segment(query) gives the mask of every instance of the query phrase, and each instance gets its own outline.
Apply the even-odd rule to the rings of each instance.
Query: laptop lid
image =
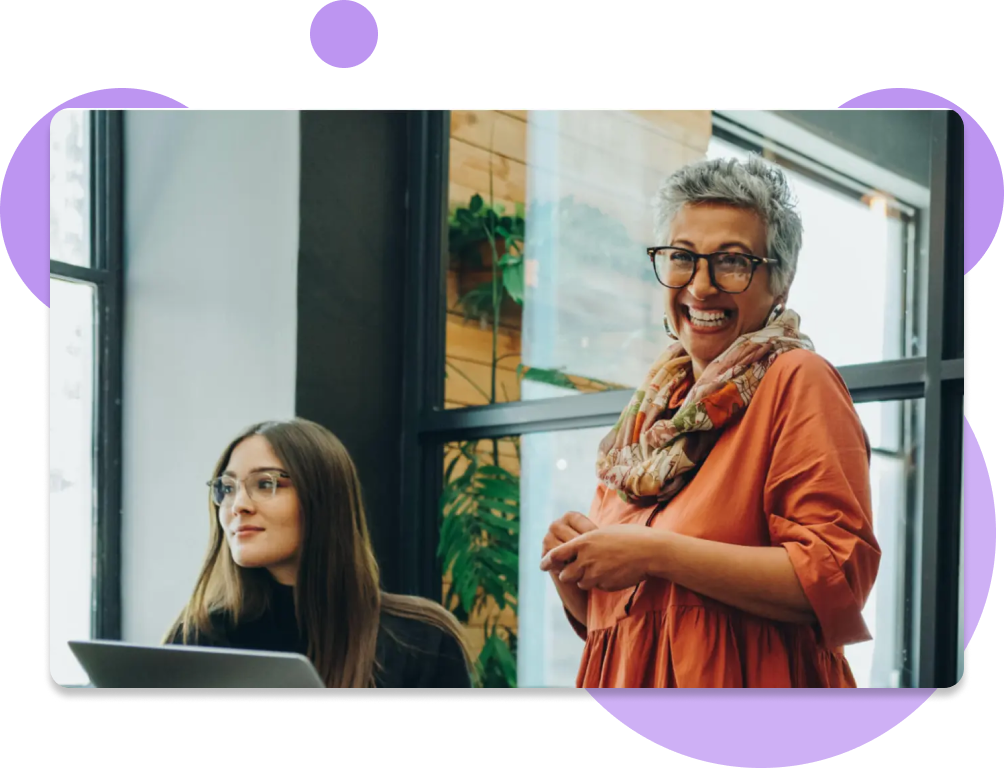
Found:
[[[180,645],[145,646],[113,641],[95,641],[69,641],[70,649],[86,671],[94,687],[104,688],[325,688],[312,662],[300,654]]]

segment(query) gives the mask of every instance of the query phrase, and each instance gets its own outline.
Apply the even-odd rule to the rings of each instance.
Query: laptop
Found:
[[[179,645],[145,646],[113,641],[69,641],[69,647],[88,675],[93,687],[103,688],[326,688],[310,660],[300,654]]]

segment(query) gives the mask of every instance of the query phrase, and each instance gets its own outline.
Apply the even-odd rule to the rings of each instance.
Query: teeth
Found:
[[[720,310],[704,311],[688,308],[687,310],[691,322],[695,327],[704,328],[714,328],[723,326],[725,324],[727,315],[724,311]]]
[[[705,321],[712,321],[724,319],[725,315],[724,311],[702,311],[691,308],[689,311],[692,318]]]

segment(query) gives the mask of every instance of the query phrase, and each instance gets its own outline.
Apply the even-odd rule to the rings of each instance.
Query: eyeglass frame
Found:
[[[708,264],[708,270],[711,283],[717,290],[730,295],[739,295],[748,290],[756,273],[757,267],[762,264],[771,264],[778,263],[778,260],[746,253],[726,251],[718,251],[708,254],[701,254],[691,250],[677,246],[667,245],[648,247],[646,250],[658,283],[671,290],[678,290],[689,286],[696,276],[699,259],[705,259]],[[719,285],[715,276],[712,258],[720,255],[739,256],[749,259],[752,263],[749,279],[745,287],[739,291],[729,291]],[[679,251],[689,255],[694,258],[692,273],[688,281],[679,286],[670,286],[663,282],[655,263],[655,257],[658,252],[665,250]]]
[[[210,499],[215,506],[219,508],[224,508],[224,502],[216,502],[213,486],[216,482],[225,478],[234,480],[239,487],[243,487],[246,495],[250,498],[253,498],[246,485],[245,481],[251,477],[257,475],[271,476],[277,479],[291,479],[289,474],[282,470],[259,470],[250,473],[242,479],[232,475],[221,475],[205,483],[210,489]],[[276,484],[276,492],[279,490],[278,481]],[[271,498],[275,497],[274,491]]]

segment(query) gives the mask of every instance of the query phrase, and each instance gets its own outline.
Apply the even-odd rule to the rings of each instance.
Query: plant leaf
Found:
[[[479,467],[479,474],[486,476],[509,480],[518,485],[519,481],[517,477],[504,468],[490,464],[486,464]]]
[[[523,259],[518,259],[514,263],[510,262],[502,266],[502,281],[506,290],[516,303],[522,305],[524,294],[524,264]]]
[[[482,473],[476,479],[478,493],[484,496],[500,500],[512,501],[518,508],[520,489],[518,481],[514,482],[509,478],[498,478]]]
[[[492,282],[488,280],[472,289],[459,299],[457,304],[463,311],[465,316],[469,319],[492,314],[493,298]]]
[[[459,451],[458,453],[451,461],[446,470],[444,474],[444,478],[448,484],[453,477],[453,473],[457,464],[462,455]]]
[[[483,507],[479,515],[480,520],[485,527],[496,529],[502,536],[509,536],[518,534],[518,522],[489,512],[485,512]]]
[[[489,629],[486,625],[486,634],[483,654],[479,660],[491,678],[493,683],[492,687],[516,687],[516,664],[508,643],[501,637],[497,626],[493,626]]]
[[[492,510],[500,513],[504,515],[507,514],[511,515],[517,512],[519,507],[486,497],[477,498],[477,505],[479,509],[486,510]]]
[[[545,369],[526,366],[521,364],[517,366],[517,376],[521,379],[525,379],[568,389],[578,390],[576,384],[564,373],[556,369]]]

